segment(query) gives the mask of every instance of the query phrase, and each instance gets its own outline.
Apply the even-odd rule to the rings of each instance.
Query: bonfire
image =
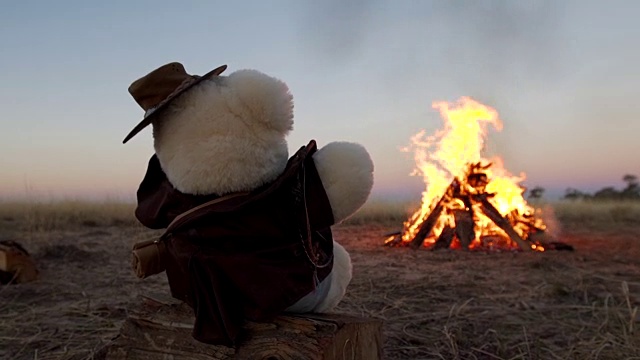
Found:
[[[549,239],[545,235],[546,226],[540,215],[541,211],[528,204],[523,195],[527,189],[520,184],[525,180],[525,175],[514,176],[506,170],[500,157],[488,158],[484,156],[485,142],[490,126],[499,132],[502,128],[502,123],[496,110],[468,97],[462,97],[456,103],[436,102],[432,106],[439,111],[444,122],[444,128],[429,137],[424,130],[412,137],[410,146],[404,151],[414,151],[416,166],[415,174],[422,176],[426,186],[420,207],[405,223],[402,231],[388,236],[384,243],[389,246],[408,245],[414,247],[468,249],[544,251]]]

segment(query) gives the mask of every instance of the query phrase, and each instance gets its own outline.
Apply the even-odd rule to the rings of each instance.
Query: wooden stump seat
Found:
[[[98,358],[106,360],[144,359],[275,359],[315,359],[319,360],[352,359],[372,360],[381,359],[381,335],[382,321],[340,314],[293,314],[280,316],[268,323],[247,322],[244,327],[245,335],[236,348],[206,344],[194,340],[191,335],[194,318],[192,310],[186,304],[168,297],[144,296],[131,308],[118,336],[98,353]]]
[[[38,278],[38,270],[34,260],[22,245],[17,242],[8,240],[0,241],[0,284],[16,284],[34,281]]]

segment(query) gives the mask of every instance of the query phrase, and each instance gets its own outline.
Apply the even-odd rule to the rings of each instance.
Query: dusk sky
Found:
[[[358,141],[369,150],[375,165],[374,198],[415,198],[423,188],[421,178],[409,176],[414,164],[412,156],[399,150],[422,128],[432,133],[443,125],[438,113],[430,107],[432,102],[468,96],[497,109],[504,124],[502,133],[490,132],[488,149],[504,157],[506,168],[515,174],[526,173],[526,186],[544,186],[550,194],[560,194],[569,186],[590,192],[607,185],[622,187],[623,174],[640,175],[640,69],[640,1],[390,1],[127,1],[24,1],[3,2],[0,11],[0,199],[25,198],[133,198],[153,150],[151,131],[147,128],[124,146],[121,141],[144,114],[126,90],[131,82],[166,63],[179,60],[190,74],[202,74],[222,64],[228,64],[227,74],[243,68],[256,69],[287,82],[295,99],[294,129],[288,138],[290,153],[315,138],[320,146],[334,140]]]

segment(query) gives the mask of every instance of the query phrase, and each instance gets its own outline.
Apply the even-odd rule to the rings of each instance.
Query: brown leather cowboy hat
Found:
[[[188,74],[182,64],[178,62],[173,62],[160,67],[141,78],[135,81],[129,86],[128,90],[138,104],[146,111],[143,120],[135,126],[122,142],[125,143],[147,126],[157,119],[158,115],[167,107],[169,103],[194,86],[204,80],[219,75],[228,67],[225,65],[220,66],[202,76]]]

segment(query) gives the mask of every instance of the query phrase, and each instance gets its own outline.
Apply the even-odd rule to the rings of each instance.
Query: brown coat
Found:
[[[317,149],[313,140],[291,157],[283,174],[273,182],[254,191],[235,196],[193,212],[171,223],[181,213],[216,198],[216,196],[196,196],[181,193],[169,183],[155,155],[150,160],[147,172],[139,188],[136,216],[143,225],[156,229],[170,227],[162,237],[166,244],[168,256],[165,260],[172,295],[193,307],[196,318],[193,335],[199,341],[215,344],[234,345],[244,319],[264,321],[275,316],[313,290],[331,271],[333,263],[333,243],[330,228],[334,221],[330,204],[311,156]]]

